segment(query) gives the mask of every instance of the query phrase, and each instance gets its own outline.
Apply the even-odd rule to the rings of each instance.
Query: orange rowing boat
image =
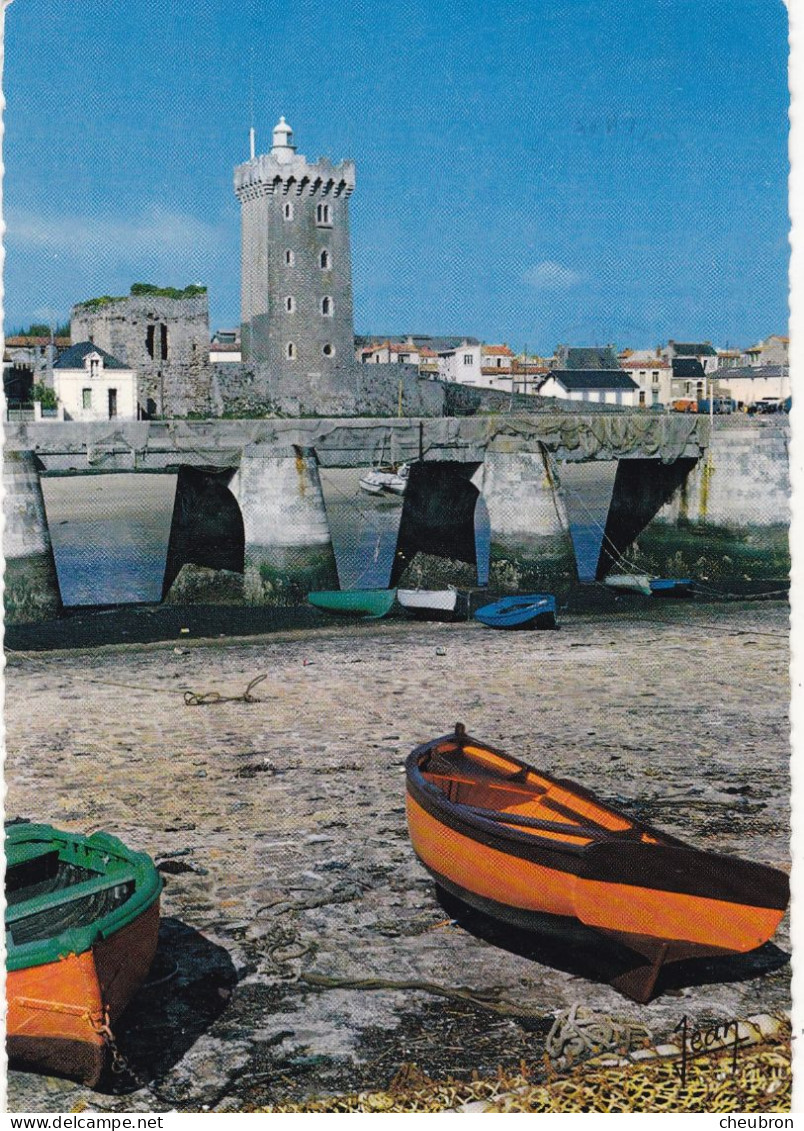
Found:
[[[519,760],[473,739],[459,723],[454,734],[416,747],[407,760],[407,814],[414,851],[439,885],[462,901],[502,921],[531,931],[540,928],[546,915],[571,923],[578,922],[623,944],[640,956],[633,968],[611,981],[613,986],[638,1002],[650,1001],[661,966],[685,958],[749,952],[768,941],[778,927],[789,901],[789,878],[779,870],[753,862],[698,850],[615,809],[572,781],[550,777]]]
[[[10,1067],[73,1078],[92,1086],[98,1083],[107,1065],[112,1065],[116,1047],[111,1028],[147,975],[156,950],[162,880],[149,856],[129,850],[117,839],[101,831],[88,837],[57,830],[50,826],[21,823],[6,828],[6,945],[7,1047]]]

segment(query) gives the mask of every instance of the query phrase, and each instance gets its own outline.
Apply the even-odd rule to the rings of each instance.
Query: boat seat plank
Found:
[[[518,782],[504,779],[480,780],[476,777],[462,774],[458,772],[445,773],[435,772],[429,769],[423,772],[427,778],[435,784],[450,783],[472,786],[481,786],[485,790],[493,790],[520,797],[524,800],[531,800],[541,804],[544,792],[540,789],[533,790],[524,786]]]
[[[555,822],[504,811],[466,805],[462,806],[475,814],[502,823],[520,825],[524,827],[558,832],[573,837],[582,837],[591,841],[604,842],[640,839],[640,834],[635,830],[611,830],[594,823],[580,823],[570,824],[562,822]]]
[[[595,819],[585,812],[573,808],[552,798],[549,793],[541,799],[541,804],[557,813],[562,814],[577,821],[580,821],[587,825],[601,829],[611,834],[617,834],[621,835],[630,834],[636,837],[641,837],[641,832],[632,826],[618,829],[612,828],[601,821]]]
[[[498,810],[466,805],[462,807],[475,815],[501,823],[515,825],[533,829],[559,833],[574,839],[582,838],[588,840],[607,840],[608,837],[603,830],[560,822],[556,822]]]
[[[99,894],[119,885],[133,884],[137,881],[133,869],[124,869],[114,876],[107,877],[101,881],[94,879],[78,884],[66,889],[58,889],[45,895],[37,896],[6,908],[5,915],[6,926],[52,908],[82,899],[88,895]]]
[[[440,752],[431,756],[421,768],[424,773],[451,776],[464,773],[472,781],[504,784],[509,785],[524,785],[526,780],[521,767],[515,767],[510,774],[492,769],[485,766],[468,756],[457,752],[448,754]],[[546,792],[548,787],[531,781],[528,784],[528,792],[535,794]]]

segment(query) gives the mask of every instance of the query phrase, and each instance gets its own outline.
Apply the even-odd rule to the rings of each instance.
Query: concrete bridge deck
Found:
[[[422,457],[427,461],[483,462],[487,451],[534,453],[546,450],[563,462],[628,458],[658,459],[667,464],[681,458],[698,459],[709,442],[709,420],[703,417],[632,412],[600,414],[565,413],[559,414],[497,415],[442,418],[347,418],[175,421],[51,422],[7,424],[5,432],[6,452],[33,452],[47,473],[75,473],[127,471],[174,472],[181,466],[238,468],[243,458],[282,456],[297,448],[313,450],[321,467],[366,467],[378,462],[406,462]]]

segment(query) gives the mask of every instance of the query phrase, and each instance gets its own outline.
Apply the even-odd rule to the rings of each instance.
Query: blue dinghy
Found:
[[[549,594],[511,595],[476,610],[475,619],[490,627],[504,629],[531,628],[555,628],[557,605],[556,598]]]

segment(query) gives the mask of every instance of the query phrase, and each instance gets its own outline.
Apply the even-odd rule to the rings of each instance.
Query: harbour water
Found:
[[[176,475],[117,474],[43,478],[43,491],[63,605],[69,608],[160,602],[176,487]],[[359,471],[341,469],[322,471],[321,478],[341,588],[370,588],[387,586],[393,561],[403,501],[400,496],[369,496],[358,488]]]
[[[43,492],[62,599],[66,608],[158,603],[161,597],[176,485],[176,475],[118,474],[42,478]],[[371,496],[360,489],[358,469],[322,469],[320,475],[341,588],[381,588],[389,584],[404,499],[395,495]],[[574,488],[572,493],[582,499],[581,509],[571,510],[571,530],[581,576],[593,577],[601,545],[607,502],[598,485],[587,499]],[[478,561],[488,562],[490,531],[484,506],[475,530]]]

